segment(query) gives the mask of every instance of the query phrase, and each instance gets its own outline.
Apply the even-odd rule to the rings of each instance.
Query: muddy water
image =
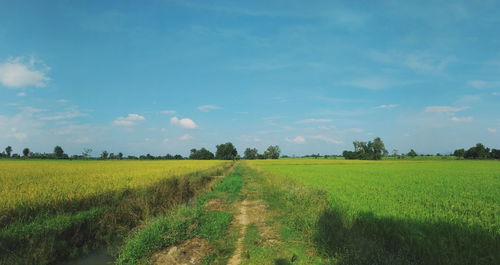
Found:
[[[113,264],[114,260],[115,259],[104,250],[98,250],[91,252],[89,255],[75,259],[75,260],[68,261],[58,264],[61,265],[108,265]]]

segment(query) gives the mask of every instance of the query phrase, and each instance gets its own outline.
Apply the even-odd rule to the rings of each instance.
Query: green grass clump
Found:
[[[174,214],[159,217],[152,220],[139,229],[128,238],[122,248],[116,264],[121,265],[141,264],[147,262],[147,258],[156,250],[163,247],[173,245],[187,239],[191,238],[196,234],[192,226],[197,224],[197,220],[201,214],[200,208],[190,208],[183,206]]]

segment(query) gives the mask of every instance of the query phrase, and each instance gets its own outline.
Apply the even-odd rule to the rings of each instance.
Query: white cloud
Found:
[[[376,51],[370,53],[371,58],[376,61],[384,64],[395,65],[400,65],[418,72],[427,73],[439,73],[443,71],[449,64],[456,59],[452,56],[448,56],[436,55],[426,52],[416,52],[408,54],[401,53],[395,52],[380,52]]]
[[[58,103],[65,104],[70,102],[70,100],[66,99],[57,99],[56,102]]]
[[[420,72],[433,73],[437,73],[442,72],[447,65],[455,59],[450,56],[446,57],[442,57],[436,56],[426,53],[419,53],[417,54],[411,54],[406,56],[403,63],[406,66],[416,71]]]
[[[429,106],[425,108],[425,112],[436,113],[451,113],[458,112],[469,108],[467,107],[461,107],[443,106]]]
[[[78,138],[73,141],[74,142],[79,144],[88,143],[90,142],[90,138],[86,137],[80,137],[82,138]]]
[[[327,123],[333,121],[330,119],[318,119],[313,118],[309,119],[306,119],[295,122],[299,124],[318,123]]]
[[[263,140],[260,138],[255,136],[243,135],[238,138],[242,141],[249,142],[260,142]]]
[[[40,65],[33,57],[27,62],[23,62],[25,58],[21,57],[16,58],[12,58],[8,59],[0,64],[0,84],[5,85],[3,86],[14,88],[18,88],[30,86],[41,87],[45,87],[47,83],[50,79],[46,76],[46,72],[50,69],[46,66]]]
[[[305,138],[302,136],[298,136],[292,139],[287,138],[285,139],[286,141],[294,143],[299,144],[305,143]]]
[[[338,145],[343,144],[343,142],[339,140],[329,137],[321,135],[316,135],[318,136],[312,136],[311,138],[323,141],[329,143],[335,144]]]
[[[188,134],[185,134],[181,136],[180,135],[179,140],[185,141],[189,140],[193,138],[192,136]]]
[[[497,128],[487,128],[487,130],[491,133],[496,133],[497,132]]]
[[[174,110],[164,110],[160,112],[163,114],[174,114],[177,112]]]
[[[390,104],[386,105],[380,105],[375,107],[375,109],[389,109],[394,108],[398,106],[397,104]]]
[[[360,133],[364,132],[364,130],[360,128],[349,128],[351,129],[347,129],[346,132],[351,133]]]
[[[492,95],[495,96],[500,96],[500,92],[493,92]]]
[[[116,125],[123,126],[135,126],[138,121],[142,121],[146,119],[142,116],[137,114],[128,114],[128,116],[126,117],[119,117],[114,121],[112,122]]]
[[[22,97],[23,97],[27,95],[25,92],[20,92],[16,95]]]
[[[172,117],[170,120],[172,125],[173,123],[174,125],[189,129],[193,129],[197,127],[196,123],[192,120],[188,118],[186,118],[180,119],[176,117]]]
[[[164,140],[163,138],[163,143],[167,143],[171,141],[170,140],[169,138],[165,138]]]
[[[46,116],[39,118],[42,120],[58,120],[69,119],[78,117],[85,116],[85,114],[81,112],[77,109],[69,109],[69,110],[65,112],[61,112],[51,116]]]
[[[467,123],[475,121],[473,117],[455,117],[457,116],[451,118],[451,120],[455,122],[460,122]]]
[[[204,106],[199,106],[198,109],[202,111],[207,112],[211,110],[214,110],[221,109],[221,107],[213,105],[202,105]]]
[[[344,84],[355,87],[367,89],[372,90],[380,90],[386,88],[391,87],[395,85],[395,82],[386,78],[380,77],[371,77],[367,78],[363,78],[344,83]]]
[[[46,111],[45,109],[37,108],[29,106],[25,107],[23,107],[22,110],[28,113],[37,113]]]
[[[474,88],[479,89],[484,89],[498,87],[500,86],[500,82],[496,81],[475,80],[474,80],[472,80],[468,82],[468,85]]]

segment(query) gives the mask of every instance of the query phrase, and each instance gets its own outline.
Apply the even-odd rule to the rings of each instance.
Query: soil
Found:
[[[152,258],[153,264],[158,265],[185,265],[202,264],[202,259],[211,251],[210,246],[207,240],[199,238],[195,238],[184,241],[181,245],[169,247],[154,254]]]

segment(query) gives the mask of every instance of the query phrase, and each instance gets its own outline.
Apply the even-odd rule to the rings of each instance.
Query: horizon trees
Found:
[[[258,154],[258,150],[255,148],[246,148],[244,152],[244,159],[253,160],[257,158]]]
[[[190,154],[189,159],[202,160],[210,160],[215,158],[214,154],[208,150],[204,148],[202,148],[198,150],[194,148],[190,150]]]
[[[216,146],[217,150],[216,151],[215,158],[219,160],[234,160],[236,159],[238,154],[236,149],[232,143],[230,142],[226,142],[228,143],[217,145]]]
[[[354,147],[354,151],[346,151],[348,150],[343,151],[343,155],[345,159],[349,159],[372,160],[380,160],[382,157],[387,155],[388,153],[383,142],[380,137],[376,137],[373,141],[366,142],[360,141],[354,141],[353,143]]]
[[[496,159],[500,159],[500,150],[496,149],[491,149],[486,147],[482,144],[481,143],[477,143],[476,145],[466,150],[462,148],[463,149],[458,149],[453,152],[453,155],[460,158],[471,159],[489,159],[487,158]]]

